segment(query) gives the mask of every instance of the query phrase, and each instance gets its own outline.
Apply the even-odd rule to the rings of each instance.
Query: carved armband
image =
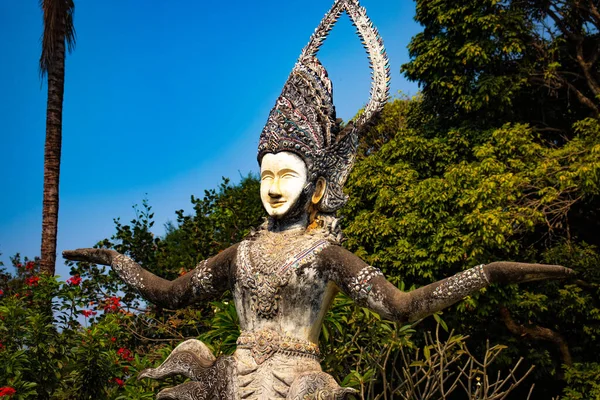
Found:
[[[194,295],[199,296],[203,296],[214,294],[217,292],[213,285],[213,276],[211,271],[208,265],[208,261],[204,260],[198,264],[196,268],[192,271],[192,286]]]
[[[371,266],[367,266],[362,269],[359,272],[351,281],[349,286],[351,297],[353,297],[355,301],[359,302],[364,302],[368,297],[372,289],[371,281],[374,277],[379,276],[383,276],[382,272],[377,268]]]
[[[135,262],[130,258],[121,254],[117,254],[113,259],[111,266],[112,268],[120,277],[126,284],[136,289],[143,289],[145,286],[143,280],[140,276],[141,267]]]
[[[454,298],[458,299],[466,296],[477,290],[490,285],[484,271],[484,264],[483,264],[459,273],[449,278],[433,290],[433,297],[442,300]]]

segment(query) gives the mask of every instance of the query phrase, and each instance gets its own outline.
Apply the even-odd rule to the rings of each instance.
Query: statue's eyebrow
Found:
[[[290,173],[292,173],[296,175],[300,175],[300,173],[296,170],[288,168],[284,168],[286,169],[279,170],[278,173],[280,175]]]

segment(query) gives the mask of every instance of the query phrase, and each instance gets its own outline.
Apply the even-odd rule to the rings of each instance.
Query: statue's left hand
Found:
[[[84,248],[73,250],[67,250],[62,253],[63,257],[69,260],[76,261],[83,261],[91,263],[105,265],[110,266],[112,263],[115,256],[119,254],[119,253],[113,250],[106,249]]]
[[[498,283],[502,284],[526,282],[539,280],[552,279],[563,279],[576,275],[572,269],[557,265],[535,264],[512,262],[494,262],[484,266],[485,273],[490,283]]]

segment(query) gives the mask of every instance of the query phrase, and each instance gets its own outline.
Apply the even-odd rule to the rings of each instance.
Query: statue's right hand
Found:
[[[110,266],[114,258],[118,253],[116,251],[108,249],[84,248],[73,250],[67,250],[62,253],[63,257],[69,260],[76,261],[83,261],[91,263],[105,265]]]

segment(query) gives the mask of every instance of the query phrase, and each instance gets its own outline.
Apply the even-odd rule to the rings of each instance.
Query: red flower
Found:
[[[0,351],[4,346],[0,341]]]
[[[118,355],[124,360],[130,362],[134,360],[134,358],[130,350],[125,348],[119,348],[117,352]]]
[[[123,380],[118,378],[114,378],[114,382],[120,387],[123,387],[124,386],[124,382]]]
[[[25,269],[29,271],[33,271],[33,270],[35,266],[34,262],[32,261],[30,261],[26,263],[25,268]]]
[[[7,396],[12,397],[16,392],[16,390],[14,388],[10,387],[0,387],[0,397]]]
[[[106,312],[110,312],[119,311],[117,310],[121,307],[120,298],[121,297],[111,297],[106,299],[106,302],[104,306],[104,311]]]
[[[116,337],[111,337],[111,341],[114,342],[116,342]]]
[[[75,275],[68,279],[66,282],[71,285],[78,285],[82,282],[82,278],[78,275]]]
[[[97,312],[92,310],[82,310],[81,312],[84,316],[85,318],[89,318],[89,317],[97,314]]]
[[[39,281],[39,277],[37,276],[33,276],[26,278],[25,281],[26,284],[31,287],[33,286],[37,286]]]
[[[3,289],[2,291],[0,288],[0,296],[3,295],[4,295]]]

